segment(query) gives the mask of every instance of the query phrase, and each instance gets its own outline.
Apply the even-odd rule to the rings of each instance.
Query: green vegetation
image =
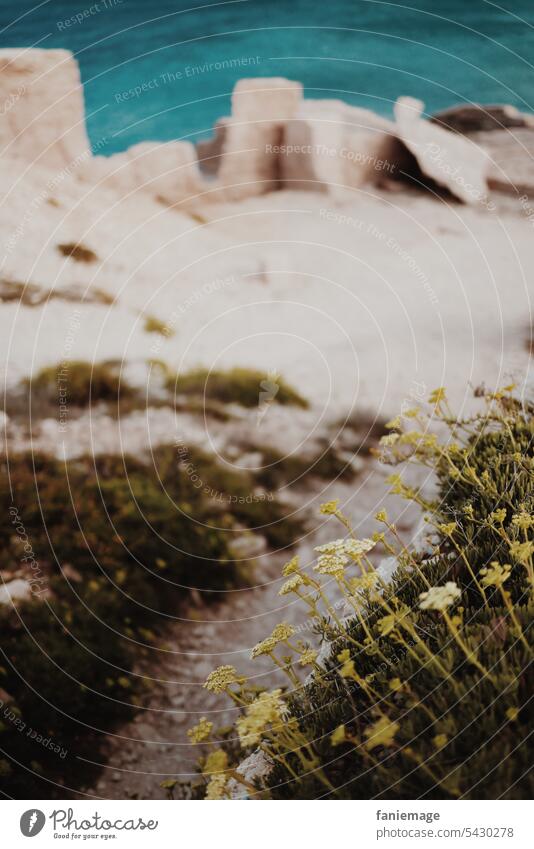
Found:
[[[144,329],[146,333],[155,333],[169,337],[174,336],[174,330],[167,324],[161,321],[156,317],[149,315],[145,316]]]
[[[66,399],[61,402],[67,405],[84,406],[101,401],[117,402],[119,398],[132,399],[138,393],[121,374],[120,369],[116,362],[93,363],[81,360],[69,360],[62,364],[41,369],[35,376],[25,381],[36,396],[36,401],[43,400],[60,403],[61,398]]]
[[[261,402],[260,393],[265,390],[270,401],[285,405],[291,405],[303,408],[308,408],[308,402],[278,376],[270,377],[264,372],[243,368],[234,368],[228,371],[211,371],[201,368],[178,375],[170,375],[167,379],[167,387],[177,395],[199,396],[210,401],[216,401],[224,403],[236,403],[249,408],[257,407]]]
[[[435,501],[397,474],[390,477],[393,492],[420,506],[427,520],[433,546],[427,554],[405,546],[384,510],[377,514],[378,529],[371,539],[357,539],[337,502],[324,503],[320,511],[340,524],[344,537],[319,548],[317,562],[310,573],[294,557],[285,567],[281,595],[296,594],[303,606],[303,615],[327,641],[329,651],[321,662],[312,646],[300,640],[292,627],[283,623],[253,649],[252,656],[269,655],[286,673],[290,686],[285,694],[281,689],[261,694],[230,666],[221,667],[208,676],[207,689],[228,694],[241,709],[233,736],[240,739],[243,751],[237,758],[214,744],[202,768],[209,798],[223,798],[238,759],[260,747],[272,766],[264,785],[246,786],[249,794],[272,798],[315,798],[320,797],[410,799],[425,798],[531,798],[533,789],[529,747],[524,744],[532,725],[531,678],[534,571],[534,407],[513,398],[510,388],[485,397],[484,410],[471,418],[458,420],[451,412],[443,389],[431,393],[429,413],[415,408],[389,424],[390,433],[381,440],[381,459],[388,463],[422,464],[433,472],[439,489]],[[390,583],[384,580],[371,559],[380,549],[397,560],[398,567]],[[329,602],[328,582],[333,582],[344,606]],[[300,683],[302,667],[312,672],[306,684]],[[434,433],[435,422],[446,432],[441,442]],[[202,734],[204,746],[211,730]]]
[[[72,259],[77,262],[92,263],[98,260],[98,258],[95,252],[79,243],[64,243],[57,246],[60,253],[64,256]]]
[[[15,455],[3,463],[0,496],[5,521],[1,529],[0,568],[4,582],[20,577],[32,583],[32,600],[0,606],[1,651],[0,674],[0,788],[11,796],[37,798],[62,793],[51,783],[39,783],[39,774],[71,786],[90,779],[75,755],[94,759],[98,736],[91,729],[110,729],[134,712],[142,694],[142,684],[132,672],[134,661],[159,640],[157,634],[194,588],[207,600],[216,600],[220,591],[241,585],[250,577],[251,565],[241,566],[233,560],[232,541],[246,529],[272,522],[263,532],[274,545],[290,545],[303,530],[294,518],[285,518],[286,507],[261,495],[252,476],[230,473],[202,452],[179,452],[175,445],[156,448],[148,459],[105,455],[62,462],[40,455]],[[53,742],[46,748],[26,735],[29,728]],[[52,749],[55,745],[68,752],[64,758]]]

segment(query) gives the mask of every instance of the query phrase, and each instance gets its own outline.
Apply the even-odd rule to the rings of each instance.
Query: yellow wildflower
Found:
[[[301,586],[305,583],[303,577],[298,573],[290,576],[288,580],[284,583],[279,591],[278,595],[283,596],[295,591]]]
[[[397,692],[401,690],[403,686],[401,679],[397,677],[390,680],[389,683],[390,688],[393,692]]]
[[[344,725],[339,725],[334,731],[331,736],[331,742],[332,746],[337,746],[346,741],[346,734]]]
[[[379,445],[386,448],[391,447],[397,443],[399,439],[399,433],[390,433],[385,435],[380,438]]]
[[[490,586],[501,587],[510,576],[511,574],[512,568],[510,564],[506,564],[502,565],[495,561],[487,567],[480,570],[480,574],[484,576],[481,582],[483,586],[488,587]]]
[[[255,745],[260,742],[261,737],[268,725],[279,726],[283,721],[283,716],[286,711],[285,705],[281,698],[282,690],[278,689],[271,692],[262,692],[252,703],[247,706],[245,715],[237,719],[236,726],[242,746]]]
[[[388,516],[386,510],[382,510],[378,512],[377,512],[374,518],[378,521],[383,523],[387,523],[388,521]]]
[[[219,800],[224,799],[227,782],[227,777],[223,774],[211,776],[206,789],[206,793],[205,800]]]
[[[521,529],[527,530],[534,525],[534,517],[525,511],[521,511],[520,513],[516,514],[512,517],[512,524]]]
[[[210,673],[203,687],[213,692],[218,693],[227,690],[231,683],[242,683],[244,679],[238,676],[234,667],[229,665],[224,665],[219,667]]]
[[[441,733],[436,735],[435,735],[433,739],[433,743],[436,749],[441,749],[448,744],[448,739],[447,734]]]
[[[228,768],[228,755],[223,749],[215,749],[208,754],[204,762],[202,773],[211,775],[223,772]]]
[[[512,722],[517,720],[519,713],[519,711],[517,707],[511,707],[506,710],[506,717]]]
[[[420,602],[419,607],[423,609],[443,611],[457,600],[461,595],[461,591],[458,587],[455,582],[447,582],[444,586],[431,588],[426,592],[419,594]]]
[[[488,518],[489,518],[490,523],[498,524],[502,524],[506,519],[506,509],[503,508],[496,510],[491,513]]]
[[[514,542],[509,548],[510,555],[518,562],[524,565],[526,565],[534,552],[534,542],[529,541],[524,543]]]
[[[439,387],[432,391],[429,397],[429,403],[437,405],[441,403],[442,401],[446,399],[446,392],[444,387]]]
[[[397,722],[391,722],[388,718],[384,716],[364,731],[367,740],[365,746],[369,751],[378,746],[388,746],[392,745],[395,736],[400,727]]]
[[[337,512],[339,503],[339,499],[335,499],[324,503],[320,505],[320,513],[324,515],[332,515]]]
[[[457,526],[456,522],[450,522],[452,523],[438,525],[438,530],[442,533],[447,536],[451,536],[454,532],[456,530]]]
[[[213,730],[213,723],[207,720],[206,717],[202,717],[197,725],[188,730],[187,734],[193,743],[199,743],[208,738]]]
[[[286,623],[279,623],[273,630],[272,634],[254,646],[251,653],[251,658],[253,659],[265,654],[270,654],[279,643],[285,641],[291,637],[295,632],[294,628]]]
[[[299,662],[300,666],[312,665],[316,660],[317,656],[317,652],[310,648],[308,648],[300,655]]]
[[[388,614],[377,621],[377,627],[379,632],[382,636],[386,636],[393,631],[396,626],[397,622],[397,617],[393,614]]]
[[[348,556],[341,554],[323,554],[318,558],[317,565],[313,568],[321,574],[332,575],[337,578],[343,577],[345,567],[349,562]]]
[[[298,555],[292,558],[283,568],[282,573],[283,576],[286,577],[294,573],[298,570],[299,566],[299,559]]]

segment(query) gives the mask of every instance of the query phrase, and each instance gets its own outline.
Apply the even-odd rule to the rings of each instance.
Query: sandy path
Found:
[[[270,686],[287,682],[273,673],[269,660],[250,660],[250,648],[269,633],[277,622],[284,620],[299,628],[305,623],[304,608],[289,597],[279,598],[281,568],[288,556],[268,553],[258,559],[256,571],[257,586],[249,590],[228,593],[223,601],[215,606],[195,608],[195,618],[177,620],[165,632],[165,641],[171,651],[148,657],[138,669],[152,684],[152,690],[136,718],[106,738],[102,773],[95,786],[84,788],[84,792],[104,798],[166,798],[160,782],[170,777],[185,782],[195,775],[200,749],[188,742],[187,731],[204,714],[220,727],[235,721],[235,711],[227,699],[214,696],[201,687],[210,670],[221,664],[230,663],[240,671],[254,676],[257,685]],[[351,484],[335,483],[328,491],[328,497],[339,497],[360,536],[372,532],[374,512],[385,504],[406,538],[411,538],[418,516],[397,500],[389,501],[385,479],[389,470],[368,458],[358,479]],[[312,547],[339,534],[336,524],[321,522],[297,548],[304,564],[312,559]],[[314,640],[313,634],[306,630],[300,632],[300,638]],[[314,507],[325,498],[324,492],[320,492]],[[313,499],[314,493],[310,490],[307,495]]]

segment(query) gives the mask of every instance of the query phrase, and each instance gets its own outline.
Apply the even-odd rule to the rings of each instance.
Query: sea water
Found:
[[[389,116],[398,95],[411,95],[423,100],[428,113],[462,102],[509,103],[529,112],[534,108],[534,3],[530,0],[508,0],[507,7],[482,0],[406,0],[406,4],[373,0],[232,0],[209,3],[201,0],[74,0],[0,0],[0,46],[64,47],[74,52],[82,70],[89,134],[99,153],[109,154],[144,140],[196,139],[209,135],[216,118],[229,113],[231,88],[240,77],[280,75],[303,82],[308,98],[339,98]]]

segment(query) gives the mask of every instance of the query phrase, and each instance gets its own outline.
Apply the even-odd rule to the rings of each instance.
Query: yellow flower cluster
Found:
[[[483,576],[482,585],[486,587],[492,586],[501,587],[510,576],[511,574],[512,568],[510,564],[506,564],[502,565],[495,561],[487,567],[480,570],[480,574]]]
[[[339,725],[334,731],[331,736],[331,742],[332,746],[337,746],[341,744],[346,741],[346,731],[344,725]]]
[[[523,511],[512,516],[512,524],[521,529],[527,530],[534,525],[534,516],[525,511]]]
[[[287,641],[295,632],[294,628],[290,625],[286,623],[279,623],[273,630],[271,635],[258,643],[257,645],[253,647],[251,654],[252,659],[265,654],[271,654],[274,649],[279,643]]]
[[[325,544],[316,547],[315,550],[318,554],[348,556],[357,560],[374,548],[376,544],[373,540],[366,538],[359,540],[352,538],[346,539],[337,539]]]
[[[268,725],[274,726],[275,731],[283,721],[283,716],[285,712],[285,706],[281,698],[282,690],[278,689],[270,692],[263,692],[251,703],[247,706],[245,715],[238,718],[236,725],[241,744],[246,747],[258,744],[264,732]]]
[[[320,513],[324,515],[333,515],[337,512],[339,504],[339,499],[335,499],[324,503],[320,505]]]
[[[444,586],[431,588],[426,592],[419,594],[420,602],[419,607],[423,609],[443,611],[457,600],[461,595],[461,591],[455,582],[447,582]]]
[[[388,746],[392,745],[396,734],[400,727],[397,722],[391,722],[388,718],[384,716],[364,731],[367,740],[365,746],[369,751],[379,746]]]
[[[213,729],[213,723],[207,720],[206,717],[202,717],[197,725],[188,730],[187,734],[193,743],[199,743],[207,739],[210,735]]]
[[[243,679],[238,676],[234,667],[229,665],[224,665],[219,667],[210,673],[203,687],[212,692],[219,693],[227,690],[230,685],[234,683],[242,683]]]
[[[303,577],[300,574],[296,573],[291,575],[288,579],[282,586],[278,594],[281,596],[283,596],[296,591],[300,586],[304,585],[305,582]]]
[[[523,542],[525,543],[514,542],[509,548],[510,555],[518,562],[525,565],[527,564],[529,559],[534,554],[534,542]]]

